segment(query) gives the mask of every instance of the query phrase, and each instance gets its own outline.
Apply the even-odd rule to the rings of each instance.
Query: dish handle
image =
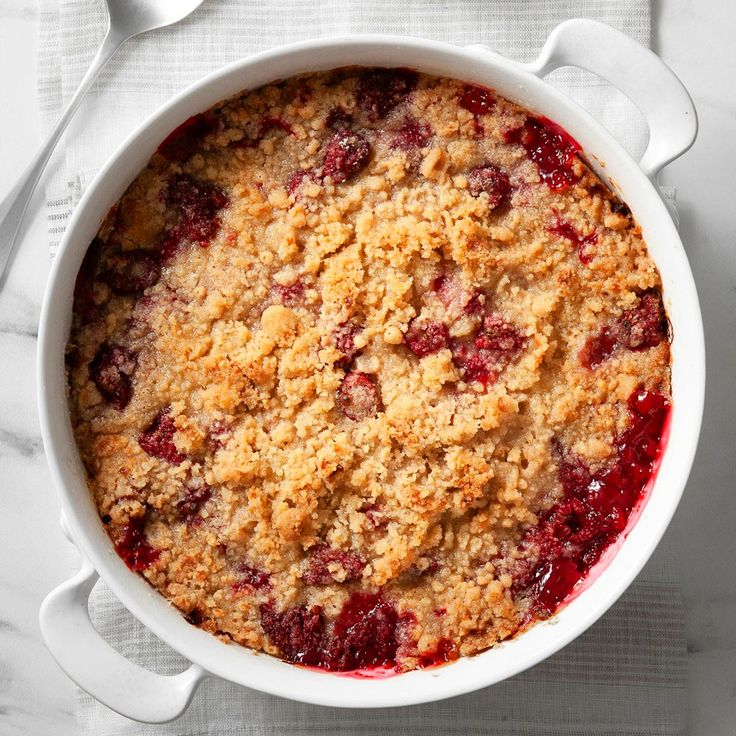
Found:
[[[654,53],[626,35],[603,23],[587,19],[572,19],[562,23],[551,32],[537,60],[524,67],[537,76],[542,77],[561,67],[573,66],[587,70],[608,81],[622,91],[644,114],[649,130],[649,144],[639,164],[645,175],[654,180],[663,167],[681,155],[690,148],[696,138],[698,127],[697,113],[692,100],[683,84],[670,68]]]
[[[168,722],[180,716],[187,708],[199,684],[209,674],[196,663],[178,675],[166,676],[151,672],[129,661],[109,645],[99,634],[92,623],[88,608],[88,598],[99,576],[88,560],[84,560],[81,570],[72,578],[61,584],[47,596],[41,607],[39,617],[42,636],[53,657],[70,678],[93,697],[118,713],[134,720],[152,723]]]

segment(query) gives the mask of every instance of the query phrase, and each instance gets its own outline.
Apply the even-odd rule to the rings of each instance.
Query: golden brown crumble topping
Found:
[[[87,254],[78,279],[68,355],[70,406],[76,436],[101,518],[124,561],[203,629],[297,662],[341,670],[381,664],[406,670],[477,652],[513,635],[530,621],[549,615],[622,529],[656,461],[669,390],[669,349],[659,276],[632,217],[578,157],[576,145],[561,129],[485,89],[403,70],[345,70],[299,77],[243,94],[187,121],[167,139],[111,212]]]

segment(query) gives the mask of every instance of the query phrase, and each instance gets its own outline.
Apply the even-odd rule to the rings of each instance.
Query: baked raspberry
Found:
[[[325,126],[330,129],[335,130],[344,130],[350,128],[353,123],[353,116],[339,106],[336,106],[329,111],[325,121]]]
[[[464,314],[471,316],[480,316],[484,313],[486,300],[485,294],[477,289],[471,296],[463,308]]]
[[[103,398],[117,410],[122,411],[129,403],[133,390],[132,379],[137,363],[137,354],[122,346],[114,344],[103,344],[89,364],[89,375]]]
[[[498,315],[493,314],[485,316],[481,328],[470,341],[454,341],[451,347],[455,366],[460,370],[463,380],[467,383],[479,383],[485,388],[495,383],[501,371],[518,357],[526,344],[526,337],[515,327]]]
[[[383,508],[377,503],[370,503],[361,507],[360,511],[365,514],[365,515],[373,527],[377,529],[384,528],[388,523],[388,518]]]
[[[182,496],[175,506],[177,516],[183,521],[187,523],[192,523],[202,519],[198,515],[200,508],[212,497],[212,491],[210,487],[203,483],[186,488]]]
[[[668,322],[662,302],[661,295],[658,291],[647,291],[642,294],[637,305],[623,313],[617,322],[617,333],[619,342],[625,347],[632,350],[642,350],[657,346],[668,337]]]
[[[207,434],[207,440],[209,448],[212,452],[216,452],[223,447],[228,437],[231,433],[231,428],[224,422],[220,420],[214,420],[209,427]]]
[[[373,416],[380,410],[380,397],[378,388],[370,375],[356,371],[348,371],[337,391],[336,398],[337,407],[345,416],[354,421],[358,421]]]
[[[370,143],[362,136],[354,131],[346,130],[341,130],[336,132],[328,142],[325,151],[322,167],[322,176],[331,178],[334,183],[342,183],[354,176],[367,166],[371,153]]]
[[[314,172],[310,170],[306,170],[300,169],[292,173],[287,181],[286,186],[287,193],[290,195],[294,195],[301,186],[306,182],[314,180]]]
[[[272,602],[260,606],[261,625],[270,642],[278,649],[281,656],[289,662],[321,667],[326,667],[324,643],[326,639],[325,623],[321,607],[317,606],[308,607],[304,605],[293,607],[279,613]]]
[[[185,456],[177,450],[173,440],[176,428],[170,413],[170,407],[164,407],[159,412],[147,429],[139,435],[138,440],[140,447],[148,454],[166,461],[175,465],[179,464],[185,460]]]
[[[287,121],[280,117],[276,116],[264,116],[261,121],[259,133],[259,138],[263,138],[269,131],[276,129],[291,135],[295,135],[292,126]]]
[[[404,339],[405,343],[412,353],[420,358],[437,352],[449,346],[450,338],[448,328],[444,323],[414,317],[409,323]]]
[[[349,320],[338,325],[333,334],[333,339],[336,349],[342,354],[342,358],[335,364],[341,367],[347,368],[361,351],[355,345],[355,337],[363,328],[352,320]]]
[[[159,146],[159,153],[172,161],[183,162],[189,159],[202,145],[202,139],[216,127],[216,119],[211,110],[192,116],[174,130]]]
[[[383,118],[401,103],[405,102],[412,91],[416,88],[418,81],[418,76],[415,71],[399,68],[392,69],[377,69],[368,71],[362,74],[357,86],[356,95],[357,103],[366,114],[369,120],[375,122]]]
[[[136,295],[141,293],[147,288],[156,284],[160,278],[161,266],[157,259],[151,254],[140,251],[121,252],[107,257],[102,271],[101,277],[117,295]]]
[[[488,198],[489,210],[494,210],[507,203],[510,196],[511,188],[508,175],[500,168],[491,164],[471,169],[467,175],[469,190],[472,195],[477,197],[485,192]]]
[[[491,363],[488,357],[472,343],[456,343],[452,347],[452,354],[453,362],[459,370],[464,381],[470,384],[479,383],[484,389],[496,382],[498,376],[498,371]]]
[[[506,362],[514,359],[522,350],[526,344],[526,337],[514,326],[509,323],[502,317],[496,314],[485,316],[482,328],[475,337],[475,345],[478,349],[489,353],[489,359],[497,363]]]
[[[631,211],[628,205],[624,202],[616,200],[612,202],[610,206],[612,213],[618,214],[625,217],[631,217]]]
[[[567,495],[573,495],[580,489],[586,488],[590,482],[591,478],[590,470],[578,455],[567,450],[563,447],[559,439],[555,438],[552,442],[552,454],[557,465],[558,477],[563,489]]]
[[[429,125],[422,123],[408,116],[391,141],[390,147],[408,151],[424,147],[432,136],[432,131]]]
[[[344,605],[333,627],[329,652],[329,669],[344,671],[372,667],[390,667],[395,665],[396,655],[399,644],[398,613],[392,604],[384,598],[381,593],[354,592]]]
[[[469,111],[475,116],[486,115],[493,111],[496,103],[496,98],[492,90],[480,86],[472,85],[467,85],[459,101],[459,106]]]
[[[270,581],[271,575],[259,569],[243,563],[238,569],[242,576],[241,579],[234,583],[232,587],[234,592],[241,592],[245,590],[254,591],[262,590],[270,587]]]
[[[179,235],[201,245],[207,245],[216,234],[220,226],[219,212],[229,203],[227,197],[219,187],[209,182],[198,181],[185,174],[176,174],[169,183],[165,193],[166,203],[177,208],[181,214],[180,231]]]
[[[289,285],[273,284],[272,291],[275,297],[276,301],[285,306],[294,307],[298,305],[303,301],[305,288],[303,282],[298,280]]]
[[[588,339],[579,353],[580,364],[589,369],[594,369],[606,360],[620,347],[638,351],[657,346],[668,338],[669,325],[659,291],[653,290],[642,293],[636,306],[626,311],[614,322],[603,327],[597,336]]]
[[[117,553],[131,570],[138,572],[143,571],[156,562],[160,556],[160,551],[150,544],[145,533],[145,521],[143,516],[130,519],[128,523],[123,529],[123,536],[115,546]]]
[[[597,236],[595,232],[583,236],[570,222],[563,219],[556,214],[554,224],[548,230],[552,233],[564,238],[572,243],[576,248],[579,260],[584,264],[588,264],[592,259],[592,255],[589,248],[597,243]]]
[[[99,267],[105,247],[104,241],[97,236],[87,249],[75,281],[74,296],[74,312],[83,324],[87,324],[97,317],[99,312],[99,306],[95,286],[95,281],[98,275]]]
[[[580,363],[585,367],[592,370],[601,364],[612,355],[618,346],[618,340],[615,329],[610,326],[604,326],[597,336],[589,338],[585,343],[579,354]]]
[[[544,118],[528,118],[522,127],[508,131],[505,135],[506,141],[522,145],[530,159],[536,164],[541,178],[551,190],[561,191],[578,181],[579,177],[573,169],[577,153],[580,149],[579,144],[559,126]]]
[[[439,666],[458,659],[460,655],[457,646],[451,639],[443,637],[439,639],[433,649],[422,652],[419,656],[419,666],[422,668],[427,668]]]
[[[359,579],[366,564],[360,555],[352,551],[333,548],[324,543],[319,543],[310,549],[306,571],[302,578],[307,583],[311,585],[325,585],[337,582],[349,582]]]

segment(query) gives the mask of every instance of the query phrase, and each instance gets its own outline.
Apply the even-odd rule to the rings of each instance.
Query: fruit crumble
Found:
[[[576,142],[559,127],[482,87],[402,69],[350,69],[303,76],[244,93],[188,120],[168,137],[107,216],[79,271],[67,357],[70,408],[73,427],[99,514],[120,557],[203,630],[295,663],[342,671],[379,667],[403,671],[436,665],[491,647],[554,613],[623,531],[655,470],[670,399],[669,327],[662,300],[660,278],[632,214],[585,165]]]

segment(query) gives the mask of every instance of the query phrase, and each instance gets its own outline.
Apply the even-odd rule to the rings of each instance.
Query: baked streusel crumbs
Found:
[[[577,156],[578,145],[558,127],[483,88],[403,70],[348,69],[299,77],[243,94],[189,120],[169,137],[111,211],[79,272],[68,352],[69,399],[74,430],[100,515],[121,557],[197,625],[221,637],[301,663],[337,670],[382,666],[404,670],[430,666],[491,647],[553,612],[622,530],[656,464],[670,395],[668,330],[659,276],[632,216]]]

